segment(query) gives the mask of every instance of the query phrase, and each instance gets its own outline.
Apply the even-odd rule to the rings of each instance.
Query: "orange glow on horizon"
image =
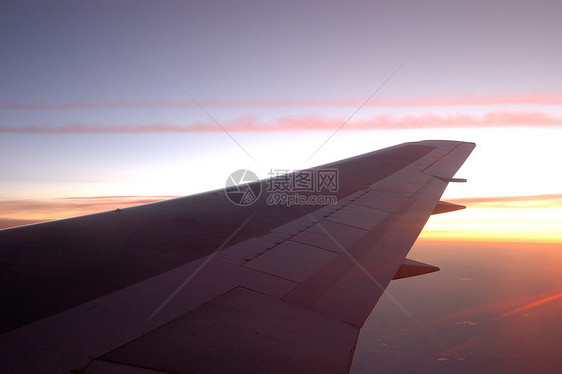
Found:
[[[22,225],[74,217],[84,215],[155,202],[176,197],[178,196],[102,196],[100,197],[82,197],[23,200],[0,201],[0,229]]]
[[[419,237],[423,239],[443,241],[443,240],[501,242],[537,242],[562,243],[562,194],[552,194],[548,195],[524,196],[479,197],[449,200],[469,207],[465,210],[432,216]],[[56,198],[37,200],[10,200],[0,201],[0,229],[27,224],[66,218],[122,208],[159,201],[178,196],[103,196],[95,197]]]
[[[549,195],[519,196],[482,197],[448,200],[468,207],[465,210],[432,216],[419,237],[434,240],[449,240],[454,239],[466,241],[516,241],[562,243],[562,194],[547,194]]]

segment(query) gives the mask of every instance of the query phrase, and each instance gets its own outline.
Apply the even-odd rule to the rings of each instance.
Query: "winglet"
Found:
[[[466,207],[467,206],[447,202],[443,201],[439,201],[435,207],[432,213],[432,214],[436,214],[445,213],[453,211],[465,209]]]
[[[420,275],[433,272],[440,270],[438,267],[420,262],[405,258],[403,263],[400,266],[393,278],[393,280],[398,279],[406,278]]]

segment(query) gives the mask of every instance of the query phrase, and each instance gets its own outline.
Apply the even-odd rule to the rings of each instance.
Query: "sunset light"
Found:
[[[451,202],[468,206],[468,209],[444,215],[437,215],[431,217],[420,237],[437,240],[451,240],[449,239],[476,241],[517,241],[562,243],[562,195],[540,195],[536,196],[525,196],[478,198],[456,199]]]

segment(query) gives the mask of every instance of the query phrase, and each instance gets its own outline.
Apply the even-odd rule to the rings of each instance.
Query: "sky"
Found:
[[[451,139],[477,142],[477,147],[458,175],[470,179],[468,184],[449,186],[444,197],[472,205],[470,210],[431,220],[423,234],[438,239],[455,235],[467,239],[549,241],[562,242],[562,179],[556,169],[562,153],[558,143],[562,133],[562,50],[558,48],[562,35],[559,18],[562,6],[556,1],[463,1],[241,2],[199,1],[193,2],[5,2],[1,4],[0,115],[0,225],[4,227],[89,213],[223,187],[230,172],[247,167],[263,179],[272,170],[305,168],[404,142],[428,139]]]
[[[442,199],[468,206],[462,211],[432,216],[411,253],[415,259],[438,265],[443,269],[414,284],[409,279],[392,282],[388,291],[411,312],[413,321],[400,314],[386,296],[380,301],[362,335],[353,372],[371,372],[373,360],[383,358],[381,372],[409,369],[401,364],[436,371],[436,365],[473,359],[472,372],[489,364],[490,340],[503,347],[498,354],[510,362],[522,352],[542,363],[559,356],[544,347],[520,348],[518,341],[550,342],[543,337],[562,330],[550,317],[561,314],[559,265],[562,246],[562,178],[558,165],[562,158],[562,48],[561,3],[557,1],[331,1],[47,2],[1,2],[0,12],[0,228],[92,213],[220,188],[233,171],[248,168],[264,179],[272,169],[297,170],[410,141],[444,139],[476,142],[477,147],[457,174],[469,182],[450,184]],[[417,359],[431,359],[431,363],[403,359],[407,340],[427,349]],[[447,339],[437,342],[422,331],[440,331]],[[458,367],[441,366],[444,372],[457,371]]]
[[[561,179],[555,169],[562,152],[556,144],[560,138],[562,93],[561,52],[556,46],[562,34],[557,17],[561,6],[555,2],[395,2],[268,3],[196,2],[155,4],[139,2],[99,3],[16,3],[3,5],[0,117],[2,173],[0,192],[7,218],[30,219],[34,201],[42,209],[41,203],[54,203],[62,215],[72,208],[53,199],[110,196],[179,196],[224,186],[225,175],[236,169],[248,168],[265,178],[269,169],[297,169],[347,157],[405,141],[435,138],[475,141],[479,146],[461,171],[471,182],[446,191],[454,198],[498,197],[475,205],[481,215],[493,210],[538,208],[540,220],[560,216]],[[323,144],[345,122],[341,130]]]

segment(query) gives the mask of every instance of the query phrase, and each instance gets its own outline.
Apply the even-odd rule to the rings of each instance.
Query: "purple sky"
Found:
[[[557,2],[526,1],[464,2],[435,1],[351,2],[215,2],[161,3],[126,2],[95,4],[68,2],[2,5],[2,102],[105,102],[145,100],[164,101],[188,99],[160,70],[153,58],[157,59],[199,100],[282,100],[365,99],[377,85],[410,56],[412,60],[379,97],[407,97],[480,95],[499,92],[559,92],[562,80],[559,70],[562,52],[558,46],[562,33],[558,20],[562,5]]]

